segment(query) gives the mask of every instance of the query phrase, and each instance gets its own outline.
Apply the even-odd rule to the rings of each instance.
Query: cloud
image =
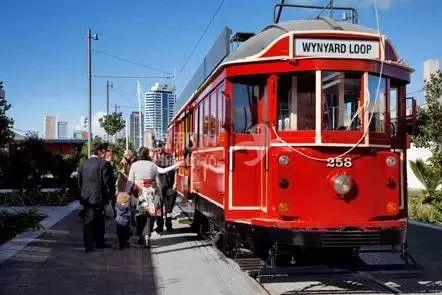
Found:
[[[100,127],[99,120],[101,118],[106,114],[104,111],[99,111],[92,115],[92,133],[93,135],[97,135],[101,137],[105,136],[106,133],[105,133],[104,129]],[[86,117],[85,116],[81,116],[78,121],[75,121],[73,125],[74,126],[74,130],[82,130],[87,131],[87,124],[85,127],[85,121]]]

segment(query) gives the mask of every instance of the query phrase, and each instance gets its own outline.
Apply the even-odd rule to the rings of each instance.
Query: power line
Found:
[[[123,108],[134,109],[138,109],[138,107],[131,106],[117,105],[117,108]],[[115,105],[110,105],[113,106],[115,107]]]
[[[171,73],[164,71],[155,67],[150,66],[148,65],[142,64],[138,62],[130,60],[126,58],[121,57],[111,54],[101,51],[102,50],[93,49],[94,52],[122,61],[132,64],[136,65],[153,70],[167,75],[171,75]]]
[[[408,92],[407,95],[412,94],[419,93],[424,91],[424,89],[419,89],[421,90],[411,91],[413,92]]]
[[[171,76],[128,76],[110,75],[94,75],[94,78],[105,78],[124,79],[164,79],[169,79],[173,77]]]
[[[316,17],[317,18],[319,18],[324,11],[328,8],[332,9],[333,5],[333,1],[331,0],[328,0],[324,1],[329,3],[325,4],[324,4],[322,9]]]
[[[224,0],[221,0],[218,6],[210,20],[206,27],[201,35],[198,40],[193,47],[193,48],[183,64],[177,74],[178,77],[183,71],[185,67],[194,53],[201,41],[207,32],[209,28],[214,20],[216,16],[220,10],[224,2]]]
[[[127,101],[132,102],[134,101],[134,98],[130,98],[128,93],[124,91],[123,93],[113,88],[111,88],[111,92],[112,91],[119,95],[120,97],[121,98]]]

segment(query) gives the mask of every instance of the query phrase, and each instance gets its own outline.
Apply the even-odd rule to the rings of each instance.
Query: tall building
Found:
[[[56,117],[52,115],[49,115],[45,116],[45,139],[56,139]]]
[[[433,74],[440,69],[440,64],[438,59],[431,59],[424,61],[423,65],[424,67],[424,80],[428,80],[430,78],[431,74]]]
[[[83,139],[87,139],[87,135],[86,138],[84,137],[84,133],[85,131],[78,130],[74,130],[73,133],[73,139]]]
[[[175,91],[174,87],[170,85],[165,84],[155,83],[151,88],[145,95],[145,111],[144,126],[145,130],[153,129],[155,135],[155,139],[165,139],[167,132],[167,126],[169,122],[173,116],[173,111],[176,98]]]
[[[144,117],[142,112],[141,115],[141,126],[140,123],[140,113],[138,112],[133,112],[130,114],[129,131],[129,140],[133,145],[136,151],[140,146],[140,125],[142,129],[141,132],[141,136],[143,136],[144,132],[143,124],[144,120]],[[143,139],[141,141],[143,144]]]
[[[57,124],[57,138],[60,139],[68,139],[68,122],[66,121],[58,121]]]
[[[5,92],[3,88],[3,81],[0,81],[0,99],[6,98],[5,97]]]

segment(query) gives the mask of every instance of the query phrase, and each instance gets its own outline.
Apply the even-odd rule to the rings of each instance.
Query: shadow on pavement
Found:
[[[113,245],[111,249],[98,249],[91,253],[85,253],[82,242],[82,225],[78,215],[78,211],[75,211],[9,259],[0,265],[0,294],[61,294],[65,295],[72,294],[158,294],[154,278],[150,251],[135,245],[135,237],[132,237],[130,249],[121,250],[117,248],[117,241],[114,222],[109,219],[106,224],[106,240]]]

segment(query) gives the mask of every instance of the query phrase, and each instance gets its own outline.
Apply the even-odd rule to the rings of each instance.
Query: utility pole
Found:
[[[334,0],[330,0],[330,5],[329,3],[330,7],[330,18],[333,19],[333,4]]]
[[[106,82],[106,114],[109,115],[109,87],[110,85],[108,79]]]
[[[137,81],[137,95],[138,101],[139,119],[139,147],[142,147],[143,145],[142,125],[142,121],[141,104],[141,88],[140,83],[141,82]]]
[[[88,104],[88,156],[92,155],[91,154],[92,134],[92,63],[91,42],[93,40],[98,40],[98,35],[96,34],[92,35],[91,30],[92,29],[88,29],[87,36],[88,42],[87,46],[88,60],[88,97],[89,95]]]
[[[107,79],[106,84],[106,114],[109,115],[109,82]],[[107,140],[109,143],[110,138],[109,134],[107,134]]]
[[[129,123],[128,125],[129,121],[129,115],[128,117],[127,115],[125,124],[126,126],[126,133],[125,131],[126,135],[125,133],[126,137],[126,149],[124,150],[129,150]]]

